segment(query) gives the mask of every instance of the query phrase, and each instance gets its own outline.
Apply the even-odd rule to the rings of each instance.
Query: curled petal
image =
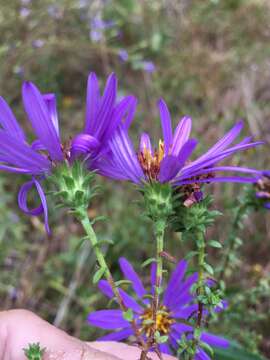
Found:
[[[94,152],[99,148],[100,144],[100,142],[94,137],[90,135],[86,134],[79,134],[74,138],[72,142],[71,151],[72,157],[82,154],[86,154]]]
[[[30,181],[25,183],[20,189],[18,196],[18,204],[21,210],[28,215],[36,216],[41,214],[44,213],[45,223],[45,227],[48,234],[50,234],[50,231],[48,221],[48,211],[45,193],[44,192],[38,180],[34,179]],[[41,202],[41,204],[37,207],[33,209],[29,209],[27,204],[27,200],[28,192],[35,186],[38,192]]]

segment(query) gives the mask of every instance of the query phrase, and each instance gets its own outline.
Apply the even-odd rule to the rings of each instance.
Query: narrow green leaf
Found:
[[[133,312],[131,308],[130,307],[127,311],[123,312],[123,317],[126,321],[131,322],[133,320],[134,316]]]
[[[154,258],[150,258],[148,259],[142,263],[141,267],[143,268],[154,262],[156,262],[156,259]]]
[[[115,284],[117,287],[121,285],[125,285],[128,284],[128,285],[132,283],[130,280],[118,280],[120,281],[116,281]]]
[[[217,241],[213,240],[209,240],[211,241],[208,241],[208,245],[215,248],[222,248],[222,244]]]
[[[208,351],[207,352],[211,357],[212,359],[214,355],[214,351],[213,348],[206,343],[204,342],[200,342],[200,345],[204,350]]]
[[[106,268],[104,267],[102,268],[101,268],[98,270],[96,272],[93,277],[93,283],[95,284],[101,279],[104,274],[106,270]]]
[[[209,274],[214,275],[214,270],[213,269],[209,264],[205,263],[204,262],[204,266],[203,264],[205,270],[209,273]]]

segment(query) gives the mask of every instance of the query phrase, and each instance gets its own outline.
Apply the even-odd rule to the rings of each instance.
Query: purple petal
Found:
[[[139,277],[135,271],[132,266],[125,258],[121,257],[119,260],[120,267],[125,277],[132,282],[132,286],[135,292],[138,296],[140,298],[142,298],[146,293],[146,291]]]
[[[107,329],[127,328],[131,327],[130,326],[129,322],[124,319],[121,310],[101,310],[89,314],[87,319],[90,324],[100,328]]]
[[[219,153],[228,147],[235,139],[240,133],[243,127],[243,122],[241,121],[237,123],[236,123],[230,131],[226,134],[213,146],[203,155],[198,159],[195,161],[200,161],[206,157],[209,157],[207,156]]]
[[[133,99],[130,102],[126,117],[124,121],[124,125],[127,130],[128,130],[133,120],[136,110],[137,103],[137,99],[134,97],[130,97]]]
[[[4,130],[6,131],[11,135],[19,140],[25,141],[25,137],[24,133],[22,129],[19,125],[13,113],[8,105],[2,97],[0,97],[0,123]]]
[[[268,202],[264,204],[264,207],[268,209],[270,209],[270,202]]]
[[[40,197],[43,208],[44,216],[45,228],[48,235],[50,235],[50,231],[48,217],[48,210],[46,198],[45,194],[38,180],[34,178],[34,180],[38,193]]]
[[[215,183],[226,182],[245,183],[256,183],[259,179],[259,177],[239,177],[236,176],[232,177],[215,177],[207,179],[202,179],[196,180],[196,182],[201,183]],[[192,180],[187,180],[179,181],[175,181],[175,184],[182,185],[190,184],[194,183],[194,179]]]
[[[142,308],[136,301],[123,290],[119,288],[119,292],[124,304],[127,308],[131,308],[134,312],[139,313],[141,313],[143,309]],[[109,283],[105,280],[101,280],[100,282],[99,280],[98,286],[99,288],[102,292],[104,294],[108,297],[111,298],[114,296],[112,289]]]
[[[40,213],[44,213],[45,228],[48,235],[50,234],[50,231],[48,219],[48,210],[46,198],[45,194],[39,182],[39,181],[34,178],[33,180],[26,183],[21,187],[18,196],[18,204],[21,210],[27,214],[36,216],[42,214]],[[27,201],[28,191],[35,185],[41,201],[41,204],[36,208],[30,210],[27,205]]]
[[[176,331],[174,332],[178,334],[176,335],[179,335],[178,339],[180,338],[182,333],[187,332],[193,332],[193,330],[192,326],[181,323],[177,323],[172,325],[172,329]]]
[[[51,163],[43,156],[37,153],[33,150],[26,144],[11,136],[4,131],[0,129],[0,144],[1,142],[0,153],[1,161],[19,168],[26,169],[31,173],[36,175],[50,172]]]
[[[133,330],[134,329],[130,328],[132,327],[117,331],[114,332],[99,338],[98,341],[120,341],[125,339],[132,335],[133,335]]]
[[[200,161],[197,160],[193,162],[189,165],[184,167],[181,172],[182,172],[182,176],[181,177],[187,176],[191,173],[194,173],[196,169],[197,170],[204,168],[209,167],[231,155],[236,152],[246,150],[253,147],[263,144],[263,142],[257,142],[253,143],[240,145],[237,145],[231,148],[220,153],[208,156],[202,159],[202,156]]]
[[[125,117],[129,116],[129,112],[132,111],[134,106],[136,107],[136,99],[132,96],[128,96],[123,99],[114,107],[113,111],[112,116],[107,118],[107,124],[105,127],[104,133],[101,139],[103,143],[106,143],[112,136],[115,130],[122,121],[122,123],[125,129],[127,129]]]
[[[225,348],[229,346],[229,341],[221,337],[207,333],[203,332],[201,336],[201,341],[205,342],[211,346],[218,347],[220,347]]]
[[[162,352],[160,353],[167,354],[172,354],[171,349],[170,351],[169,345],[165,344],[159,344],[158,346],[160,351]]]
[[[198,310],[198,304],[191,304],[193,305],[186,306],[177,311],[176,310],[173,314],[173,317],[176,318],[188,319],[190,317],[194,314],[195,315]]]
[[[191,275],[185,280],[186,281],[180,282],[171,291],[170,289],[171,294],[171,298],[170,296],[167,301],[167,305],[172,311],[176,311],[180,310],[183,306],[189,303],[193,300],[194,296],[192,295],[191,294],[190,289],[193,284],[197,281],[198,275],[199,274],[195,273]]]
[[[111,119],[113,112],[113,107],[115,102],[116,96],[117,80],[115,74],[111,74],[108,79],[106,85],[104,92],[104,94],[100,102],[100,106],[99,111],[95,119],[95,129],[93,133],[92,133],[96,138],[100,140],[102,137],[107,128],[108,124]]]
[[[131,308],[135,313],[142,313],[143,309],[134,299],[123,290],[121,289],[119,289],[119,292],[124,304],[127,308]]]
[[[142,133],[140,138],[140,142],[139,149],[140,147],[140,152],[145,152],[143,151],[148,150],[150,154],[152,154],[152,150],[151,141],[149,135],[146,133]]]
[[[96,119],[98,112],[100,101],[99,88],[98,84],[98,80],[95,73],[90,73],[88,77],[87,89],[86,108],[86,112],[85,131],[89,134],[94,134],[97,125],[96,123]]]
[[[166,289],[164,293],[164,303],[166,306],[169,302],[172,295],[174,295],[175,291],[180,285],[182,281],[186,271],[187,267],[187,263],[184,259],[177,264],[177,265],[171,276]]]
[[[101,292],[106,296],[110,298],[112,298],[114,295],[111,287],[107,280],[100,280],[98,283],[98,287]]]
[[[198,348],[198,350],[195,356],[195,360],[211,360],[211,359],[208,355],[202,348]]]
[[[169,155],[165,157],[162,161],[160,166],[159,181],[162,182],[166,182],[172,180],[178,173],[184,165],[187,160],[193,151],[197,144],[197,140],[191,139],[185,143],[180,152],[177,159],[175,156]]]
[[[29,119],[36,134],[48,151],[52,159],[55,160],[62,161],[63,157],[60,140],[50,116],[47,106],[41,94],[35,85],[29,82],[25,82],[23,86],[23,99],[25,110],[28,115]]]
[[[27,169],[20,168],[6,165],[0,164],[0,170],[6,171],[14,173],[29,174],[33,173]],[[0,160],[1,162],[1,158]]]
[[[57,111],[56,102],[56,98],[55,94],[51,93],[49,93],[43,95],[43,98],[47,107],[49,114],[49,115],[54,126],[56,132],[58,136],[60,135],[59,130],[59,124]]]
[[[135,183],[140,183],[145,177],[137,158],[135,151],[126,131],[121,125],[115,132],[110,142],[110,147],[114,158],[114,162],[116,166],[116,170]]]
[[[204,169],[198,170],[189,174],[189,176],[196,176],[204,174],[209,174],[209,172],[217,172],[230,171],[234,172],[247,173],[256,174],[258,175],[262,173],[261,171],[254,169],[242,167],[230,166],[222,166],[218,167],[211,167],[207,169]]]
[[[100,143],[94,136],[87,134],[79,134],[72,140],[71,151],[71,158],[76,157],[82,154],[88,154],[95,153],[96,150],[100,147]]]
[[[173,139],[172,130],[171,119],[169,111],[167,106],[164,100],[162,99],[160,99],[158,103],[160,114],[162,128],[164,140],[165,150],[166,155],[169,151],[170,147],[172,143],[172,137]]]
[[[43,213],[43,207],[41,203],[37,208],[31,209],[28,208],[27,202],[28,192],[35,186],[35,182],[32,180],[28,182],[27,182],[21,186],[21,187],[18,194],[18,204],[20,208],[25,214],[30,215],[39,215]]]
[[[158,180],[162,183],[167,182],[174,178],[179,171],[180,170],[179,165],[179,161],[177,157],[170,155],[166,155],[162,160],[160,165],[160,169],[158,177]]]
[[[95,169],[98,169],[98,173],[103,176],[118,180],[130,180],[128,174],[124,174],[120,168],[119,168],[117,163],[114,162],[114,159],[102,158],[104,159],[99,159],[97,163],[96,164]],[[90,171],[92,169],[90,164],[89,163],[90,167]]]
[[[176,128],[173,138],[172,143],[171,154],[177,156],[181,150],[184,144],[188,141],[191,130],[192,125],[192,121],[190,117],[185,116],[180,122]]]

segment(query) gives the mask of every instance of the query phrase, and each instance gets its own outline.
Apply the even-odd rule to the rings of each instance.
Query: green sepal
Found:
[[[103,276],[106,270],[106,268],[104,267],[99,269],[95,272],[95,273],[93,277],[93,284],[95,284],[99,282],[99,281]]]
[[[157,262],[156,258],[150,258],[146,260],[141,264],[141,267],[143,268],[155,262]]]
[[[123,318],[127,321],[129,322],[133,321],[134,317],[134,314],[132,309],[130,307],[128,310],[122,313],[123,314]]]

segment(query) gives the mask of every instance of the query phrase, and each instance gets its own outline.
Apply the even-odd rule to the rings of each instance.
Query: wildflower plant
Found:
[[[170,114],[165,101],[161,99],[158,103],[163,136],[156,149],[152,145],[149,134],[143,133],[140,138],[139,148],[136,152],[128,134],[135,112],[137,100],[132,96],[127,96],[117,102],[117,77],[111,73],[106,83],[103,95],[99,92],[98,78],[92,73],[88,76],[85,124],[82,132],[74,136],[68,145],[61,144],[55,97],[51,94],[42,95],[34,84],[27,82],[23,85],[23,98],[25,109],[37,139],[30,144],[6,102],[0,97],[0,170],[22,174],[31,178],[20,189],[18,199],[20,208],[29,215],[44,214],[46,230],[49,234],[48,209],[44,184],[59,206],[71,212],[81,224],[85,232],[84,240],[90,241],[99,266],[93,277],[93,281],[105,295],[117,305],[117,309],[95,311],[88,316],[89,324],[105,329],[116,330],[100,339],[118,341],[133,337],[142,350],[140,360],[146,360],[149,351],[155,351],[161,360],[163,353],[174,353],[182,359],[208,360],[214,356],[213,347],[227,348],[230,341],[208,332],[207,325],[211,316],[225,309],[227,304],[223,297],[224,286],[219,286],[215,271],[207,260],[208,247],[223,248],[218,240],[206,241],[206,231],[220,214],[217,210],[213,210],[213,197],[204,195],[204,184],[231,182],[257,184],[257,198],[268,198],[268,173],[246,167],[217,165],[235,154],[262,144],[262,142],[252,142],[250,136],[233,145],[244,124],[239,122],[205,153],[194,160],[190,160],[198,141],[190,138],[192,121],[189,116],[182,117],[173,133]],[[152,221],[156,244],[155,254],[147,258],[142,267],[151,266],[151,289],[147,291],[132,265],[123,257],[118,261],[125,280],[115,281],[107,263],[102,247],[103,243],[95,233],[94,224],[101,217],[89,218],[88,210],[92,200],[102,189],[96,187],[95,180],[97,173],[111,179],[133,182],[143,197],[143,212]],[[182,238],[191,240],[196,248],[184,257],[196,259],[196,269],[188,276],[188,261],[178,261],[166,251],[166,231],[169,227],[173,231],[182,233]],[[35,186],[42,203],[36,208],[29,209],[27,203],[28,193]],[[166,284],[165,260],[176,265]],[[132,296],[121,287],[129,283],[136,295]],[[239,210],[237,224],[243,213]],[[231,174],[224,177],[218,173]],[[228,262],[225,257],[225,269]]]

